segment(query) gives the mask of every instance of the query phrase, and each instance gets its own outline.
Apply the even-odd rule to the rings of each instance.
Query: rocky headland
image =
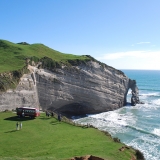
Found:
[[[21,72],[11,72],[1,73],[0,76],[1,80],[0,81],[0,111],[9,110],[24,106],[31,107],[37,107],[43,110],[51,110],[56,112],[60,112],[66,115],[79,115],[99,113],[117,109],[123,107],[128,102],[126,101],[128,90],[131,89],[132,91],[131,105],[136,105],[139,101],[138,93],[138,89],[136,85],[136,81],[130,79],[121,71],[100,62],[89,56],[87,56],[87,61],[77,60],[70,60],[67,64],[63,63],[59,64],[47,57],[45,57],[36,61],[30,58],[26,58],[25,71],[21,70]],[[10,84],[9,86],[15,85],[16,87],[14,89],[10,89],[6,84]],[[25,43],[25,47],[30,45],[28,44]],[[15,80],[10,83],[10,79]]]
[[[60,68],[55,68],[51,70],[44,69],[37,65],[32,66],[28,65],[29,72],[27,74],[23,74],[17,86],[14,90],[10,89],[5,92],[0,92],[0,110],[2,111],[7,109],[9,110],[14,109],[18,107],[24,106],[37,107],[43,110],[52,110],[56,112],[60,112],[69,115],[77,115],[90,114],[104,112],[117,109],[124,106],[127,102],[126,99],[129,88],[132,90],[132,94],[131,103],[134,105],[139,102],[138,93],[138,89],[136,85],[136,81],[130,79],[122,72],[106,65],[102,65],[96,61],[91,60],[86,63],[79,63],[78,65],[66,66],[65,65]]]

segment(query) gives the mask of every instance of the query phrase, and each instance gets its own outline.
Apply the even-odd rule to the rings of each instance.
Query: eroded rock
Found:
[[[59,112],[69,115],[78,115],[99,113],[117,109],[125,105],[126,105],[126,99],[129,88],[131,88],[134,95],[132,99],[132,104],[136,104],[138,101],[138,89],[135,81],[130,79],[122,72],[106,65],[103,65],[97,62],[93,61],[87,61],[89,62],[76,64],[73,66],[63,66],[60,68],[55,68],[52,70],[39,69],[34,66],[27,66],[31,73],[24,75],[15,90],[11,90],[0,94],[0,110],[11,109],[18,107],[24,106],[39,107],[44,110],[48,109]]]

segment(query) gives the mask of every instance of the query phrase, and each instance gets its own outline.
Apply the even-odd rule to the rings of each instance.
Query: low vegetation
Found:
[[[8,89],[14,89],[17,85],[22,75],[29,72],[27,69],[27,64],[33,65],[37,64],[39,61],[41,64],[39,67],[51,70],[55,68],[58,68],[62,66],[62,64],[69,65],[80,63],[84,63],[90,59],[89,57],[85,56],[78,56],[70,54],[65,54],[52,49],[42,44],[29,44],[25,42],[19,43],[18,44],[12,43],[8,41],[2,40],[0,40],[0,88],[0,92],[4,92]]]
[[[76,65],[78,65],[81,63],[85,64],[86,62],[90,60],[94,61],[98,63],[103,67],[101,68],[107,67],[111,70],[113,70],[119,74],[124,74],[122,71],[116,70],[112,67],[98,61],[92,57],[88,55],[84,55],[80,56],[71,54],[66,54],[52,49],[42,44],[28,44],[27,42],[15,43],[10,42],[5,40],[0,40],[0,88],[0,92],[3,92],[10,88],[10,89],[14,89],[17,85],[18,81],[19,82],[20,78],[14,77],[14,72],[20,73],[18,74],[20,75],[24,75],[22,74],[26,73],[30,71],[27,71],[27,66],[28,64],[32,65],[36,65],[39,64],[37,68],[42,68],[50,70],[54,70],[56,68],[61,68],[63,64],[64,65],[68,66],[68,67]],[[13,75],[9,78],[7,78],[11,75]]]
[[[26,65],[26,60],[29,59],[35,61],[35,62],[45,58],[46,56],[49,60],[49,64],[47,63],[49,65],[53,65],[50,63],[59,63],[69,64],[69,60],[70,62],[79,61],[86,61],[90,59],[89,57],[85,56],[80,56],[69,54],[65,54],[52,49],[42,44],[29,44],[25,42],[16,44],[5,40],[0,40],[0,73],[13,71],[21,69]],[[48,62],[46,61],[46,59],[44,63]]]
[[[23,75],[24,74],[29,72],[29,71],[26,67],[22,67],[24,68],[18,70],[5,73],[1,73],[0,76],[0,92],[3,92],[7,90],[12,88],[12,89],[16,88],[17,84],[18,84],[20,79]]]
[[[0,144],[1,148],[0,151],[0,159],[8,160],[12,159],[12,160],[16,159],[18,160],[23,159],[27,160],[34,159],[41,159],[64,160],[68,160],[75,156],[92,155],[103,158],[107,160],[129,160],[136,156],[136,151],[129,147],[124,147],[125,145],[118,142],[114,142],[110,135],[100,131],[92,127],[78,126],[73,125],[63,121],[59,123],[56,118],[47,117],[43,114],[35,119],[29,119],[28,117],[21,119],[16,116],[16,113],[6,111],[0,113],[0,127],[1,125],[0,134]],[[22,121],[23,127],[21,130],[16,130],[16,125],[17,121]],[[120,150],[121,148],[125,148],[124,150]]]

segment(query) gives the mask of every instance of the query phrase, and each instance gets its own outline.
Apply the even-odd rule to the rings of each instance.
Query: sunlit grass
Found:
[[[9,112],[1,112],[0,115],[0,159],[19,159],[24,158],[25,160],[30,159],[48,159],[63,160],[68,159],[75,156],[89,155],[93,155],[105,158],[109,160],[128,160],[131,158],[131,154],[135,154],[134,150],[130,149],[126,149],[122,152],[118,150],[123,146],[123,144],[114,142],[110,136],[105,135],[105,133],[93,128],[88,128],[84,127],[76,126],[63,122],[59,123],[56,118],[51,118],[45,117],[45,114],[41,114],[41,116],[35,119],[31,119],[27,118],[21,119],[18,118],[15,113]],[[16,121],[22,121],[23,125],[22,130],[16,130]]]
[[[0,40],[0,73],[10,71],[17,70],[22,68],[26,65],[26,61],[24,60],[27,58],[36,57],[40,59],[44,57],[48,57],[57,62],[61,62],[66,63],[66,61],[71,60],[85,60],[89,59],[88,57],[84,56],[80,56],[69,54],[65,54],[52,49],[42,44],[33,44],[27,45],[11,43],[11,42],[4,40]]]

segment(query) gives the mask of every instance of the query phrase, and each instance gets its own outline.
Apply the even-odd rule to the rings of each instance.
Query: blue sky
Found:
[[[20,0],[9,1],[11,0],[0,1],[1,14],[0,17],[1,21],[0,26],[0,38],[16,43],[24,41],[30,43],[42,43],[49,47],[62,52],[79,55],[90,55],[99,60],[117,69],[155,69],[160,70],[160,8],[160,0],[47,0],[43,1],[29,0],[24,1]]]

